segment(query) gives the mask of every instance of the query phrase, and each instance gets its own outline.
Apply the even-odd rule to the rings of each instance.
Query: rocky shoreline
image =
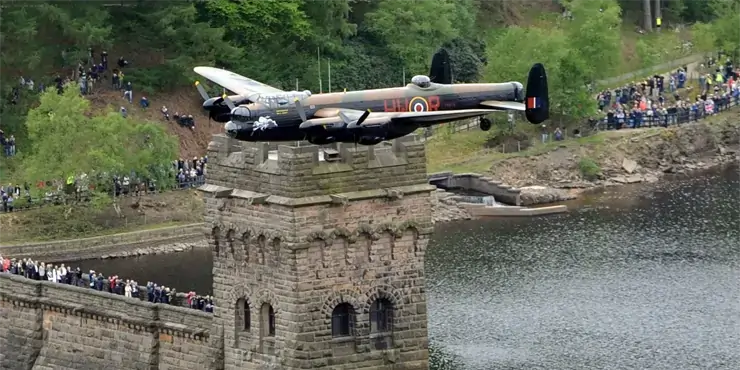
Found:
[[[208,248],[208,244],[204,239],[203,241],[195,242],[178,243],[166,244],[143,248],[138,248],[134,250],[126,251],[122,251],[101,256],[100,259],[124,258],[148,255],[152,255],[172,253],[188,251],[197,248]]]

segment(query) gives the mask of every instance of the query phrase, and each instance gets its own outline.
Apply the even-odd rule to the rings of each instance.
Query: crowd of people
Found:
[[[175,289],[149,282],[145,286],[141,286],[134,280],[128,279],[124,280],[115,275],[107,277],[101,273],[91,270],[84,274],[79,267],[75,268],[61,264],[49,264],[33,260],[29,258],[24,259],[4,258],[0,254],[0,273],[7,273],[38,281],[44,280],[55,283],[71,285],[147,301],[153,303],[185,306],[206,312],[213,312],[213,299],[209,296],[201,296],[192,291],[182,295],[178,295]]]
[[[44,194],[40,199],[32,197],[31,184],[16,185],[10,184],[0,187],[0,195],[2,199],[1,212],[10,212],[50,204],[57,204],[62,201],[61,194],[74,194],[76,200],[85,199],[89,189],[96,186],[85,173],[76,177],[69,177],[66,182],[61,180],[41,182],[37,183],[36,188]],[[179,159],[171,162],[170,166],[167,170],[174,175],[175,184],[174,189],[187,189],[204,185],[207,166],[208,156],[199,157],[195,157],[191,160]],[[139,195],[167,190],[159,186],[152,180],[142,179],[133,172],[124,176],[113,176],[110,185],[106,185],[104,180],[102,186],[106,189],[97,189],[109,192],[115,196]],[[21,200],[24,207],[18,207],[16,202]]]
[[[687,67],[682,67],[666,76],[654,75],[644,80],[631,83],[619,88],[602,91],[596,98],[600,110],[604,113],[603,118],[596,123],[600,128],[611,129],[634,128],[657,126],[664,126],[697,120],[709,115],[713,115],[740,102],[740,85],[738,81],[738,74],[729,58],[722,66],[714,60],[710,59],[705,63],[700,65],[697,69],[698,74],[696,91],[689,83]],[[693,99],[688,95],[696,93]]]

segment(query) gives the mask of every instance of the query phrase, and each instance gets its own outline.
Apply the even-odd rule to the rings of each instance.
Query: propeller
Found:
[[[368,117],[371,112],[370,110],[366,110],[356,121],[353,120],[349,117],[343,112],[338,113],[342,119],[346,124],[347,122],[347,129],[352,129],[357,127],[361,125]]]
[[[303,123],[307,121],[307,116],[303,107],[300,101],[300,99],[295,99],[295,104],[299,115],[302,120],[302,124]]]
[[[200,94],[204,101],[206,101],[210,99],[210,97],[202,86],[199,81],[195,81],[195,84],[196,88]]]
[[[199,93],[204,100],[205,101],[209,101],[210,97],[203,86],[201,85],[199,81],[195,81],[195,85]],[[229,108],[231,110],[235,109],[235,105],[233,102],[225,92],[222,94],[222,99],[226,104]]]
[[[235,108],[235,105],[231,100],[228,95],[224,93],[222,96],[222,98],[231,111],[232,110]]]

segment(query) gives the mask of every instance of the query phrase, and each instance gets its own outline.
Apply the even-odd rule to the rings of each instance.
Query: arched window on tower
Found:
[[[236,314],[236,319],[237,327],[241,331],[250,331],[251,327],[251,312],[249,304],[245,299],[240,299],[237,301]]]
[[[275,336],[275,316],[273,307],[269,303],[264,303],[261,308],[260,312],[261,316],[261,326],[260,331],[261,337],[270,337]]]
[[[354,308],[349,303],[341,303],[335,307],[332,312],[332,337],[338,337],[353,336],[355,324],[354,316]]]
[[[393,308],[391,302],[384,298],[379,298],[373,302],[370,308],[370,325],[371,333],[386,333],[392,331],[393,315]]]

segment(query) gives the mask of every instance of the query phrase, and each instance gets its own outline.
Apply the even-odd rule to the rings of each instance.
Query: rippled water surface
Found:
[[[736,169],[729,169],[723,173],[674,183],[654,193],[638,188],[631,194],[607,194],[590,206],[568,214],[548,218],[466,222],[438,227],[435,240],[427,255],[426,266],[429,296],[430,340],[467,369],[740,369],[740,186]]]
[[[429,302],[430,339],[433,347],[457,364],[455,369],[654,369],[659,370],[718,369],[740,369],[740,181],[737,168],[664,184],[657,190],[640,187],[608,193],[588,200],[570,213],[546,218],[471,221],[438,226],[427,256],[426,266]],[[115,260],[82,262],[83,267],[134,277],[141,282],[152,280],[184,290],[189,287],[205,293],[211,290],[211,257],[205,250],[186,253]]]

